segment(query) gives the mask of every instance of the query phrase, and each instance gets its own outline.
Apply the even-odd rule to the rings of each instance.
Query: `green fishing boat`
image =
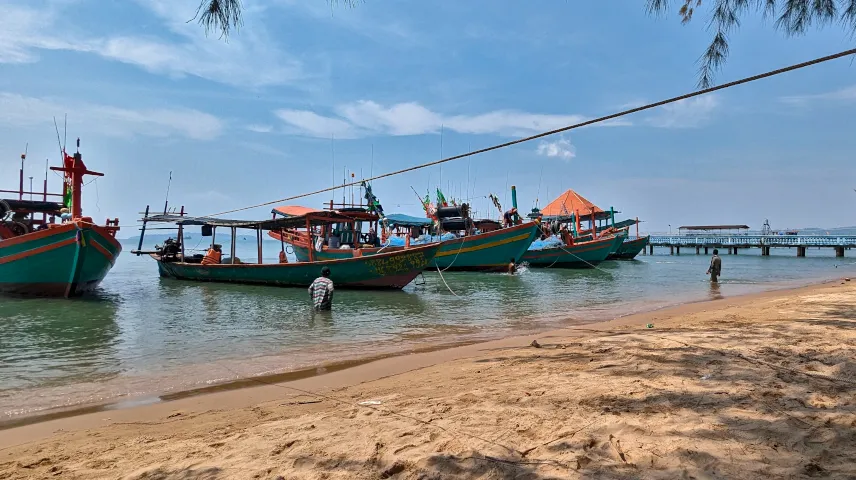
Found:
[[[621,260],[633,260],[638,254],[644,250],[649,243],[650,237],[645,235],[644,237],[632,238],[625,238],[616,251],[610,254],[608,259]]]
[[[440,248],[440,244],[431,244],[407,249],[364,256],[357,250],[352,251],[349,258],[319,260],[314,257],[314,251],[309,250],[309,260],[289,263],[282,254],[279,263],[263,263],[262,231],[283,230],[302,225],[309,229],[330,223],[347,221],[348,217],[332,212],[315,212],[304,215],[261,221],[248,221],[205,218],[187,218],[182,215],[160,215],[144,218],[145,222],[171,222],[178,226],[178,237],[152,252],[137,251],[131,252],[139,255],[148,254],[157,261],[159,273],[162,277],[184,280],[249,284],[289,287],[307,287],[320,275],[322,267],[329,267],[332,273],[330,277],[338,288],[401,289],[418,276],[430,263]],[[203,226],[203,236],[212,236],[212,250],[217,251],[216,238],[216,228],[231,228],[232,244],[231,256],[221,263],[217,254],[218,261],[212,262],[208,258],[214,258],[211,249],[207,255],[184,256],[183,231],[186,226]],[[238,228],[255,230],[258,249],[258,262],[249,263],[238,260],[235,255],[235,241]]]
[[[47,194],[47,175],[44,184],[44,191],[36,193],[41,200],[25,200],[23,195],[36,192],[23,192],[23,162],[26,155],[22,155],[21,181],[17,199],[0,200],[0,293],[31,296],[74,297],[93,291],[112,268],[122,249],[114,234],[119,230],[118,219],[109,220],[105,226],[95,225],[91,218],[82,216],[81,200],[82,180],[84,175],[102,176],[87,169],[79,152],[71,156],[64,153],[64,167],[51,167],[56,171],[64,172],[63,194]],[[63,197],[63,203],[46,201],[48,196]],[[60,217],[62,223],[56,223],[56,217]]]
[[[542,268],[546,267],[559,268],[592,268],[604,261],[622,240],[619,236],[608,235],[598,239],[566,245],[536,249],[527,250],[523,256],[522,261],[532,267]]]

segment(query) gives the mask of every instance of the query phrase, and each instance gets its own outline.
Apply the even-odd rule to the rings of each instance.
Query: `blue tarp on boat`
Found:
[[[416,217],[403,214],[390,214],[385,217],[389,226],[393,227],[397,226],[406,227],[426,227],[431,226],[433,222],[431,219],[423,217]]]

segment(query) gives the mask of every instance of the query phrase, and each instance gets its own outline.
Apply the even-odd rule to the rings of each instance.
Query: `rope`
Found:
[[[571,252],[567,250],[563,247],[559,246],[560,249],[573,256],[584,263],[595,269],[602,271],[611,275],[612,275],[612,272],[610,272],[599,267],[585,260]]]
[[[695,97],[774,76],[848,56],[856,54],[856,48],[770,71],[723,84],[622,111],[530,136],[465,153],[379,175],[353,182],[326,188],[307,193],[245,207],[229,210],[200,217],[186,217],[195,218],[213,217],[289,201],[335,190],[396,175],[421,169],[512,146],[575,129],[599,123]]]
[[[447,282],[445,280],[443,276],[442,272],[438,266],[437,268],[438,274],[448,290],[454,295],[454,296],[459,297],[449,286]]]
[[[455,256],[452,261],[443,271],[447,270],[453,266],[461,251],[462,251],[463,245],[465,242],[465,237],[461,237],[460,241],[461,240],[459,248]],[[439,268],[438,266],[438,270],[439,272]]]

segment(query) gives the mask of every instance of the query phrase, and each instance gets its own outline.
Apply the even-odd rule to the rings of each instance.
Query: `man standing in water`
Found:
[[[508,272],[510,275],[514,275],[516,273],[517,269],[514,258],[511,258],[508,268]]]
[[[334,285],[332,281],[329,277],[331,273],[330,268],[326,266],[322,268],[320,277],[313,281],[308,290],[316,311],[325,310],[330,310],[332,305],[332,298],[334,289]]]
[[[718,249],[713,249],[713,255],[711,259],[710,266],[707,272],[710,276],[711,282],[716,283],[718,282],[718,278],[721,273],[721,259],[718,255]]]

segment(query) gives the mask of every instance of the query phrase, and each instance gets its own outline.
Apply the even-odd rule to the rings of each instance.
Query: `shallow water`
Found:
[[[855,273],[854,258],[836,259],[830,251],[810,251],[808,258],[796,258],[794,250],[774,251],[771,257],[761,257],[758,250],[723,256],[722,284],[712,288],[705,276],[709,257],[692,255],[670,256],[665,249],[631,262],[606,262],[596,270],[521,269],[518,275],[467,273],[427,273],[401,292],[336,291],[333,312],[315,313],[309,307],[308,293],[300,289],[198,283],[160,279],[153,259],[128,254],[135,245],[125,244],[125,251],[95,297],[73,300],[0,299],[0,324],[5,332],[0,338],[0,422],[63,407],[75,407],[114,402],[143,402],[162,393],[178,392],[252,376],[279,373],[373,355],[409,351],[427,346],[476,341],[511,334],[521,334],[562,325],[597,321],[686,302],[725,297],[816,282]],[[255,245],[238,242],[239,256],[254,257]],[[266,250],[274,260],[280,244],[266,244]]]

